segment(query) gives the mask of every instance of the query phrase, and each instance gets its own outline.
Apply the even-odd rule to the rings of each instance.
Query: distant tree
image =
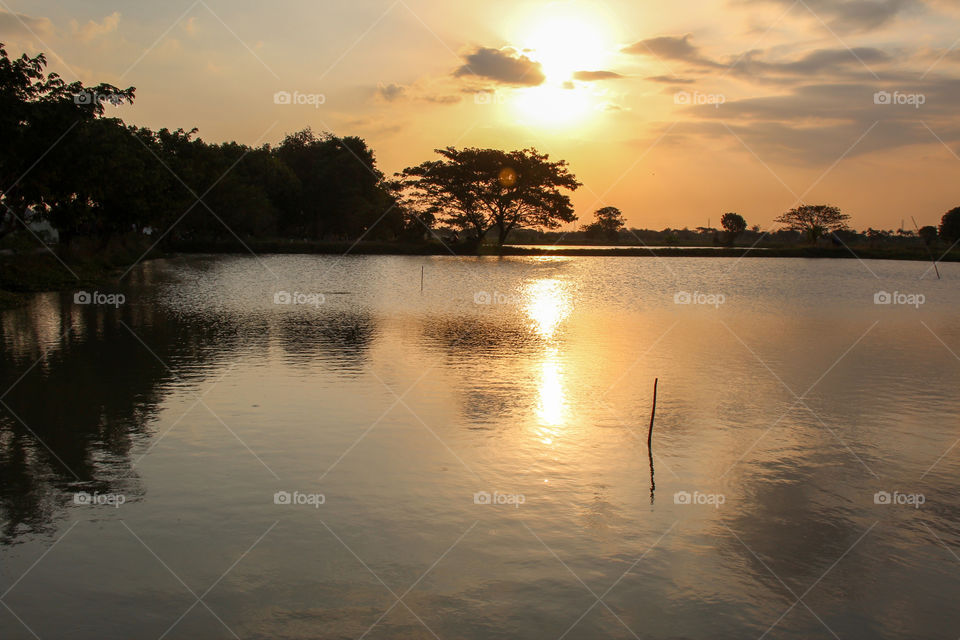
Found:
[[[755,224],[750,227],[751,232],[758,233],[761,231],[761,227],[759,224]]]
[[[435,151],[443,158],[405,169],[398,174],[410,201],[417,210],[434,216],[440,221],[466,233],[479,243],[489,230],[495,231],[498,245],[502,245],[513,228],[556,229],[563,222],[574,222],[576,218],[570,199],[562,190],[574,190],[581,185],[569,171],[565,161],[550,162],[548,155],[539,153],[533,148],[508,152],[492,149],[446,147]]]
[[[733,244],[736,239],[747,227],[746,220],[740,215],[734,212],[728,212],[721,215],[721,225],[728,235],[727,240],[729,244]]]
[[[815,243],[824,233],[848,229],[846,222],[851,217],[841,212],[837,207],[825,205],[803,205],[787,212],[776,218],[775,222],[783,225],[790,230],[805,233],[810,242]]]
[[[938,237],[938,229],[932,225],[928,225],[920,228],[918,232],[919,236],[927,246],[931,246],[935,245]]]
[[[952,243],[960,240],[960,207],[956,207],[943,215],[939,228],[939,232],[940,238],[949,243]]]
[[[589,238],[603,238],[610,241],[615,241],[621,229],[625,226],[622,213],[618,208],[610,206],[606,206],[594,212],[595,221],[583,227],[584,230]]]

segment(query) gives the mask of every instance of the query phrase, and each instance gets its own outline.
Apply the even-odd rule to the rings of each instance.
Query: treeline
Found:
[[[196,136],[196,130],[155,130],[125,125],[121,119],[106,116],[107,110],[134,102],[135,88],[120,89],[104,83],[90,88],[78,82],[67,84],[54,73],[45,75],[45,56],[10,58],[0,43],[0,170],[1,238],[32,223],[47,221],[58,231],[62,245],[77,237],[104,238],[131,232],[171,241],[231,237],[277,237],[324,240],[354,239],[363,235],[372,240],[393,240],[423,235],[424,226],[405,215],[391,184],[377,168],[373,152],[361,138],[316,134],[308,129],[286,136],[279,145],[254,147],[237,143],[209,144]]]

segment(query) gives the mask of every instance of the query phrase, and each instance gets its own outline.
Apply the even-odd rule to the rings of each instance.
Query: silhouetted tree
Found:
[[[405,169],[398,175],[411,203],[417,210],[434,216],[442,222],[465,232],[478,243],[490,229],[496,232],[498,246],[503,244],[511,230],[520,227],[540,229],[558,228],[561,222],[572,222],[576,219],[570,199],[561,189],[574,190],[581,185],[568,170],[566,161],[551,162],[548,156],[531,149],[507,152],[493,149],[470,148],[459,150],[453,147],[435,150],[442,158]]]
[[[939,232],[940,238],[949,243],[953,243],[960,239],[960,207],[956,207],[943,215],[939,228]]]
[[[930,225],[919,228],[918,234],[926,246],[931,246],[935,245],[938,237],[938,232],[937,228],[931,225]]]
[[[624,222],[622,212],[615,207],[610,206],[606,206],[594,212],[595,221],[583,227],[583,230],[589,238],[603,238],[612,241],[616,240],[620,231],[624,226]]]
[[[747,227],[747,221],[740,215],[733,212],[728,212],[721,215],[721,225],[728,235],[727,243],[733,244],[736,239]]]
[[[790,230],[805,233],[810,241],[814,243],[827,232],[842,230],[849,228],[845,221],[851,219],[849,215],[842,213],[838,207],[823,205],[803,205],[787,212],[776,218],[775,222],[785,225]]]
[[[52,207],[83,209],[88,203],[84,200],[89,194],[70,192],[70,185],[76,186],[77,173],[89,172],[87,168],[77,166],[86,159],[66,150],[77,147],[76,141],[90,122],[103,115],[106,102],[117,105],[134,100],[134,88],[121,89],[107,84],[88,87],[78,81],[68,84],[55,73],[45,74],[46,58],[42,53],[31,58],[25,54],[12,60],[0,42],[0,206],[0,238],[18,227],[17,218],[25,222],[31,209],[36,219],[47,218]],[[111,176],[101,175],[100,180],[116,179]],[[104,128],[98,128],[96,133],[104,133]],[[115,120],[112,126],[121,126]]]

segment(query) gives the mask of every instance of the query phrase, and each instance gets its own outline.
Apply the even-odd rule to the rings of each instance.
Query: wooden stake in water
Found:
[[[424,284],[424,268],[425,267],[421,266],[421,272],[420,291],[422,295]]]
[[[658,380],[659,379],[655,378],[651,415],[648,433],[648,449],[651,449],[652,441],[652,432],[654,424],[655,412],[656,406],[657,388]]]

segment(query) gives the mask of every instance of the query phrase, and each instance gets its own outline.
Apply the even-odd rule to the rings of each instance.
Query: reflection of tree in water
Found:
[[[312,364],[319,360],[340,371],[358,373],[367,362],[369,349],[376,331],[375,321],[370,314],[355,312],[328,312],[320,315],[314,313],[292,314],[284,316],[280,322],[278,333],[285,351],[290,356],[294,364]]]
[[[0,324],[0,389],[11,389],[0,406],[0,513],[3,521],[0,544],[11,544],[24,534],[52,531],[56,515],[67,505],[75,491],[122,493],[129,499],[142,494],[131,461],[131,453],[137,443],[150,436],[148,424],[155,416],[166,385],[178,379],[163,363],[175,369],[178,377],[191,378],[179,371],[203,371],[197,365],[212,356],[208,346],[215,341],[219,355],[236,347],[223,327],[183,322],[138,306],[106,307],[73,305],[69,295],[40,296],[32,306],[3,314]],[[128,325],[157,356],[153,356],[120,321]]]
[[[461,374],[462,386],[458,394],[463,399],[461,410],[466,421],[478,427],[485,427],[498,421],[511,412],[530,403],[530,396],[535,391],[523,382],[529,368],[529,357],[538,357],[542,350],[542,342],[519,317],[501,318],[494,320],[460,316],[432,318],[423,323],[423,333],[427,343],[438,346],[447,354],[450,367]],[[523,356],[516,363],[517,368],[513,369],[504,354],[512,358]]]

